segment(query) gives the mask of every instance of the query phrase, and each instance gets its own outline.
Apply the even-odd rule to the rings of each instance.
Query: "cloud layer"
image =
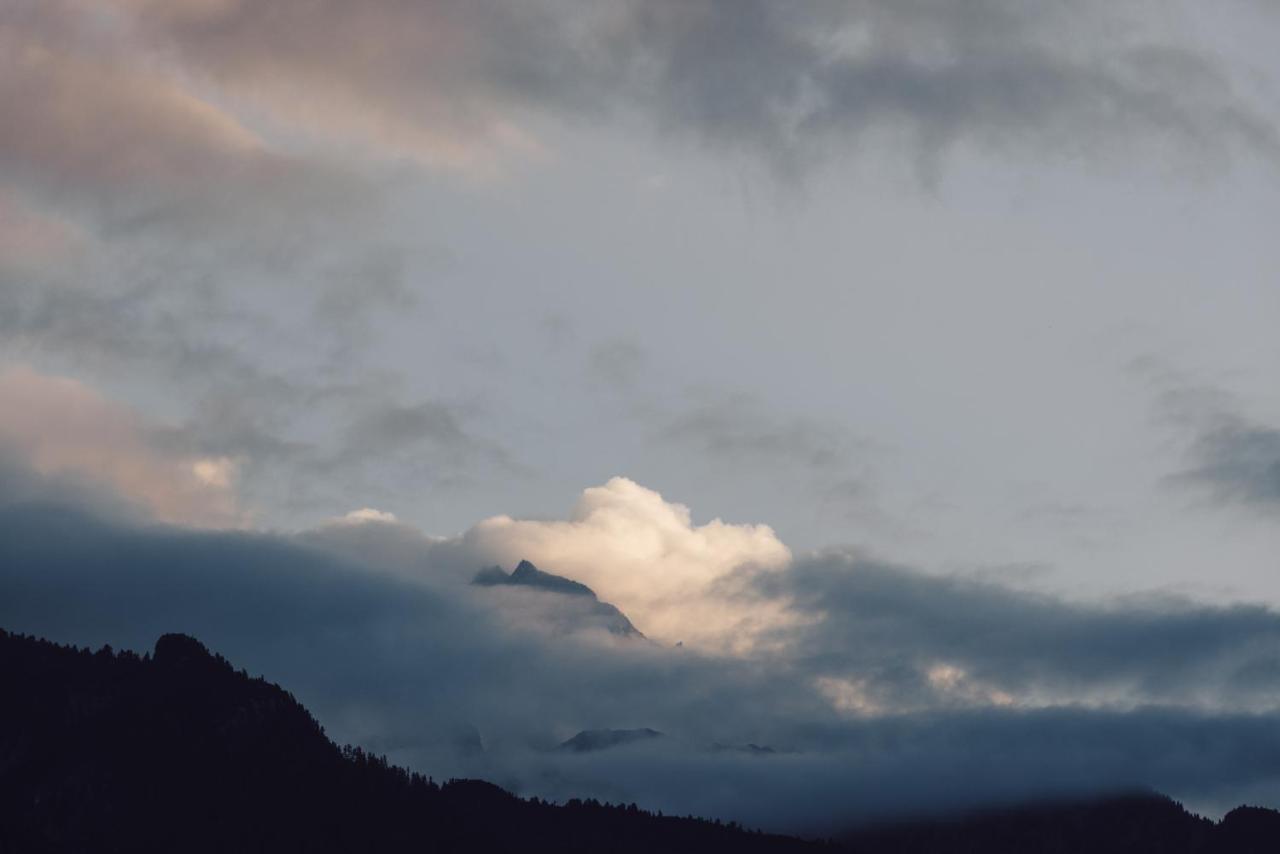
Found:
[[[1213,608],[1165,600],[1103,607],[1073,603],[835,553],[791,557],[766,528],[691,525],[687,511],[624,479],[588,491],[570,522],[487,521],[459,538],[429,538],[379,512],[361,511],[315,531],[293,536],[153,527],[104,520],[77,497],[29,488],[42,477],[10,461],[0,474],[0,625],[72,642],[145,648],[163,631],[190,631],[241,664],[284,683],[312,708],[335,738],[360,742],[432,774],[482,775],[522,792],[560,798],[584,794],[639,802],[668,811],[721,815],[781,829],[815,831],[902,811],[939,810],[1055,794],[1156,786],[1209,810],[1280,787],[1280,744],[1275,743],[1280,684],[1280,615],[1263,607]],[[581,622],[574,596],[498,596],[468,583],[483,549],[527,547],[565,558],[546,567],[572,576],[576,560],[600,589],[693,591],[694,612],[671,605],[683,620],[717,604],[741,621],[750,597],[767,615],[775,605],[803,618],[765,624],[767,642],[723,652],[617,638]],[[553,749],[581,728],[658,728],[667,738],[580,756]],[[765,744],[776,752],[760,756],[737,747]],[[647,571],[632,552],[653,556]]]
[[[987,0],[958,7],[951,3],[822,2],[784,11],[766,2],[614,0],[585,12],[578,5],[437,1],[423,3],[195,2],[114,2],[120,28],[141,45],[292,125],[323,136],[343,136],[449,168],[482,168],[486,157],[535,148],[537,114],[574,117],[646,113],[656,125],[764,157],[784,166],[880,132],[905,135],[925,158],[961,141],[996,148],[1052,145],[1087,152],[1129,139],[1173,139],[1194,149],[1224,143],[1275,156],[1275,131],[1234,95],[1228,80],[1206,56],[1142,22],[1137,4],[1080,3],[1069,9]]]
[[[412,369],[425,354],[383,345],[377,322],[426,300],[440,280],[423,209],[445,209],[448,219],[512,176],[560,175],[540,168],[578,157],[584,139],[642,140],[662,146],[659,161],[692,150],[789,180],[833,162],[897,162],[931,180],[954,158],[1062,155],[1076,163],[1220,162],[1233,156],[1275,158],[1275,129],[1236,73],[1193,33],[1139,2],[1035,6],[1002,0],[967,3],[818,2],[784,12],[768,2],[617,0],[596,4],[439,0],[419,3],[202,0],[15,0],[0,10],[0,327],[7,356],[153,386],[189,407],[191,441],[214,455],[247,459],[242,484],[266,505],[333,509],[333,477],[376,490],[398,475],[449,492],[526,473],[532,465],[467,421],[464,409],[482,405]],[[849,450],[843,434],[791,416],[726,434],[730,444],[812,468],[825,507],[849,518],[874,515],[863,466],[825,468],[820,457]],[[665,434],[696,446],[751,409],[731,396],[675,422]],[[602,376],[629,383],[653,369],[616,342],[593,354]],[[445,307],[414,321],[452,321]],[[519,269],[497,276],[523,282]]]

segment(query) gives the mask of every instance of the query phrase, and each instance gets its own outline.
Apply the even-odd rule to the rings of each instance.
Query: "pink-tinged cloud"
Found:
[[[323,141],[364,146],[369,152],[411,159],[435,167],[488,175],[505,155],[536,155],[543,150],[525,120],[528,116],[510,90],[520,88],[519,77],[539,71],[513,67],[520,61],[508,47],[517,38],[546,40],[554,34],[554,46],[563,46],[549,11],[510,3],[402,2],[353,3],[282,0],[266,3],[231,0],[117,0],[112,4],[129,24],[130,35],[141,46],[175,59],[190,76],[210,84],[273,126],[299,131]]]
[[[223,169],[262,150],[256,136],[228,114],[183,85],[176,74],[162,62],[140,54],[112,31],[93,26],[89,16],[77,17],[74,5],[55,1],[37,8],[0,15],[0,108],[7,119],[0,125],[0,147],[8,173],[20,180],[32,175],[55,180],[70,188],[88,187],[106,189],[196,179],[213,168]]]
[[[243,524],[247,518],[237,508],[234,486],[236,462],[232,459],[176,452],[153,441],[150,427],[133,410],[109,400],[90,387],[74,379],[47,375],[19,365],[0,370],[0,450],[8,451],[41,475],[67,477],[114,493],[145,510],[157,521],[209,527],[229,527]]]
[[[67,221],[31,210],[9,196],[0,187],[0,273],[7,269],[37,269],[46,264],[63,258],[75,251],[85,238],[83,232]]]
[[[184,68],[167,49],[138,40],[134,22],[107,4],[67,0],[17,1],[0,6],[0,174],[0,193],[18,193],[87,227],[92,221],[172,227],[195,223],[204,237],[228,229],[249,234],[296,221],[300,214],[324,210],[329,219],[357,213],[371,189],[349,169],[272,144],[251,127],[201,71]]]

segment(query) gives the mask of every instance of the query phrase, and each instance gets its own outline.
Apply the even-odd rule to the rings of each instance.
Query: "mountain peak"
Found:
[[[580,753],[597,751],[632,743],[650,740],[663,737],[663,733],[648,727],[632,729],[598,729],[581,731],[571,738],[561,743],[559,750]]]
[[[185,634],[177,633],[168,633],[163,635],[156,641],[153,657],[156,662],[164,664],[183,664],[192,662],[213,660],[213,656],[205,645],[195,638]]]
[[[508,575],[497,566],[481,570],[473,580],[473,583],[486,586],[499,585],[518,585],[536,588],[564,594],[597,598],[593,590],[584,584],[565,577],[545,572],[539,569],[529,560],[521,560],[512,573]]]
[[[619,636],[643,638],[644,636],[621,611],[611,604],[600,601],[595,592],[586,585],[568,578],[543,571],[527,560],[521,560],[509,575],[498,566],[481,569],[472,580],[472,584],[485,587],[502,586],[515,586],[590,600],[589,608],[598,616],[606,619],[608,631]]]

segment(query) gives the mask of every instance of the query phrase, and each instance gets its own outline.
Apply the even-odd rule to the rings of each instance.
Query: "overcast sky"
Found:
[[[951,707],[1050,709],[1081,702],[1107,715],[1154,703],[1169,714],[1271,714],[1280,695],[1280,240],[1280,8],[1268,1],[1140,2],[613,0],[607,2],[236,0],[7,0],[0,20],[0,506],[85,507],[120,537],[181,534],[280,550],[284,590],[304,584],[294,549],[340,556],[342,572],[425,585],[462,624],[453,588],[484,564],[522,559],[588,583],[656,642],[764,668],[723,686],[725,703],[753,704],[758,681],[793,680],[798,708],[767,706],[737,729],[804,742],[794,733]],[[12,627],[88,642],[149,644],[137,601],[77,624],[57,591],[0,614]],[[210,640],[308,686],[297,659],[257,648],[263,626],[207,619]],[[334,700],[348,681],[312,692],[350,733],[404,748],[384,697],[379,727]],[[649,685],[654,665],[592,656],[568,682],[602,671]],[[680,685],[636,727],[682,720]],[[500,631],[547,617],[531,603],[505,603]],[[545,730],[617,723],[556,707]],[[31,596],[48,555],[31,545],[29,578],[6,577]],[[457,721],[490,719],[489,697],[467,694]],[[1270,766],[1221,797],[1280,775]],[[1133,721],[1098,723],[1106,743]],[[1153,779],[1196,779],[1197,767]]]

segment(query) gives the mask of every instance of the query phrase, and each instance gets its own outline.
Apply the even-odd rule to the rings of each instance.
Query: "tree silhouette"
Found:
[[[1140,795],[1086,803],[1043,805],[952,819],[863,829],[822,845],[743,829],[737,824],[649,813],[633,803],[610,805],[589,797],[557,805],[535,799],[524,800],[481,780],[453,780],[440,784],[355,746],[337,747],[291,694],[260,678],[251,678],[186,635],[164,635],[150,655],[62,646],[0,630],[0,854],[50,854],[134,852],[537,852],[808,852],[838,848],[869,854],[1052,852],[1141,852],[1250,854],[1280,850],[1280,812],[1239,807],[1217,824],[1191,815],[1167,797]]]

